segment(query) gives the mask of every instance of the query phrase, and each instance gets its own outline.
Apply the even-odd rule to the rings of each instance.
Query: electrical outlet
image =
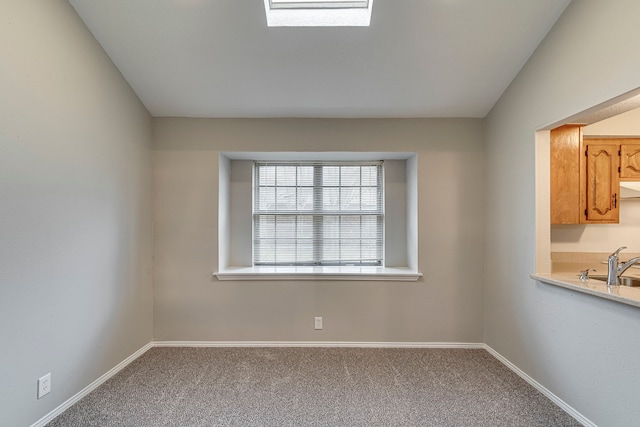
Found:
[[[38,387],[37,398],[39,399],[43,397],[51,391],[51,373],[49,373],[44,376],[38,379]]]
[[[315,317],[315,329],[318,330],[322,330],[323,328],[323,318],[321,317]]]

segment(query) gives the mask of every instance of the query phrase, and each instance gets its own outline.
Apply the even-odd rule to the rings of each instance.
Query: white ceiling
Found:
[[[518,72],[568,4],[570,0],[374,0],[371,27],[267,28],[263,0],[68,0],[72,5],[153,116],[214,117],[484,117]]]

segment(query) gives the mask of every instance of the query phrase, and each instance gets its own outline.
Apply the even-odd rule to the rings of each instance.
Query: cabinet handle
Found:
[[[614,193],[613,198],[613,202],[614,208],[617,208],[617,193]]]

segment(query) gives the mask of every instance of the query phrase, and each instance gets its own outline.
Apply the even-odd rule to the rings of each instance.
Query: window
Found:
[[[413,152],[341,152],[240,151],[220,153],[218,161],[218,267],[214,274],[218,280],[359,281],[416,281],[422,276],[418,271],[418,155]]]
[[[280,8],[289,9],[307,9],[330,8],[336,9],[349,8],[367,8],[369,4],[369,0],[269,0],[269,5],[271,9],[276,9]]]
[[[372,6],[373,0],[264,0],[264,4],[267,23],[268,27],[326,27],[347,26],[352,27],[369,26],[371,21]]]
[[[254,162],[253,229],[253,265],[258,266],[266,265],[325,266],[383,266],[383,242],[384,218],[383,205],[383,162]]]

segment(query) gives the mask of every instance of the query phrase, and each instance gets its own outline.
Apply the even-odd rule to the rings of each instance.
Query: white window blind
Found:
[[[354,163],[350,162],[293,163],[281,162],[256,162],[254,166],[253,265],[382,265],[384,216],[383,209],[383,162]]]

